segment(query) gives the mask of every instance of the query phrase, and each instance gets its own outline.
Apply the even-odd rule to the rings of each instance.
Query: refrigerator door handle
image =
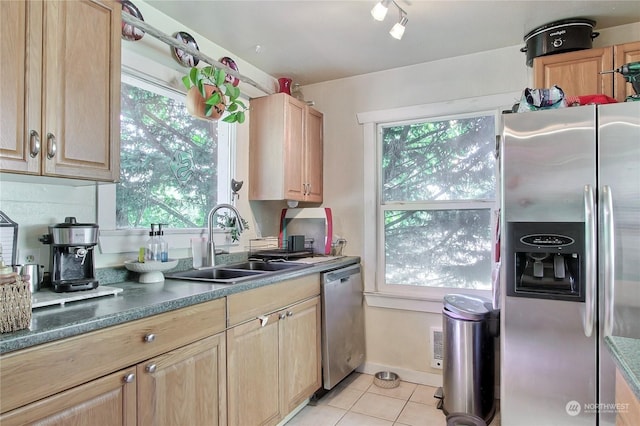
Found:
[[[602,202],[603,248],[604,274],[604,336],[612,336],[614,319],[613,315],[614,313],[615,267],[615,234],[613,212],[613,203],[611,189],[608,185],[602,186]]]
[[[585,230],[585,257],[584,261],[585,267],[585,305],[583,321],[584,335],[589,338],[592,335],[595,318],[595,292],[597,280],[596,271],[596,254],[597,250],[596,239],[596,225],[594,188],[590,185],[585,185],[584,190]]]

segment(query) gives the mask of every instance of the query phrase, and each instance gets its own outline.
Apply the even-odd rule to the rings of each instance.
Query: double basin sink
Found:
[[[250,260],[250,261],[216,267],[198,269],[164,274],[167,278],[185,280],[210,282],[212,283],[233,284],[289,271],[307,268],[311,265],[305,263],[287,262],[271,262]]]

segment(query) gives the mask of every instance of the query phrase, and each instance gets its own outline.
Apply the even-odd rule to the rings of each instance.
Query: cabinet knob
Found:
[[[124,382],[127,383],[132,383],[135,379],[135,375],[134,373],[130,373],[126,375],[125,375],[123,379]]]
[[[293,316],[293,312],[291,311],[287,311],[286,316],[289,317]]]
[[[151,343],[155,341],[156,337],[156,335],[152,333],[148,333],[150,334],[145,335],[143,339],[145,343]]]
[[[145,368],[146,372],[150,373],[154,373],[156,371],[157,367],[157,365],[155,364],[148,364]]]
[[[41,147],[40,138],[38,132],[34,130],[30,130],[30,155],[33,159],[39,155]]]
[[[47,158],[50,159],[54,158],[56,154],[57,150],[57,145],[55,135],[51,134],[53,133],[48,133],[47,136]]]
[[[279,319],[282,320],[286,318],[286,314],[285,313],[281,313],[280,315],[279,313]]]

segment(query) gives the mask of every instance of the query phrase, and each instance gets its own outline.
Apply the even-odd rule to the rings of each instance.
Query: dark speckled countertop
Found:
[[[605,338],[607,346],[618,368],[634,393],[636,397],[640,400],[640,339],[615,336],[609,336]]]
[[[129,281],[107,284],[110,286],[122,288],[122,293],[60,305],[35,309],[32,313],[31,326],[27,329],[9,333],[0,334],[0,354],[9,352],[85,333],[161,313],[216,299],[235,293],[314,273],[319,273],[359,263],[359,257],[348,256],[313,264],[304,269],[289,271],[232,285],[167,279],[159,283],[145,284]]]

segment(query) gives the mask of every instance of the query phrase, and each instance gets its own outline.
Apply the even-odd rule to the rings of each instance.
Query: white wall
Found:
[[[519,51],[521,45],[496,50],[306,86],[301,89],[306,100],[313,100],[317,109],[324,112],[324,160],[325,164],[324,185],[324,205],[332,208],[335,222],[334,231],[347,239],[346,254],[363,256],[363,152],[375,148],[365,145],[362,128],[357,122],[356,113],[375,111],[503,93],[518,92],[532,84],[532,73],[525,63],[525,55]],[[441,315],[366,306],[366,321],[367,360],[364,370],[370,372],[390,369],[413,381],[440,386],[440,371],[430,368],[429,327],[441,325]],[[594,42],[594,47],[598,47],[640,40],[640,23],[600,31],[601,35]],[[364,276],[368,283],[376,277]]]

